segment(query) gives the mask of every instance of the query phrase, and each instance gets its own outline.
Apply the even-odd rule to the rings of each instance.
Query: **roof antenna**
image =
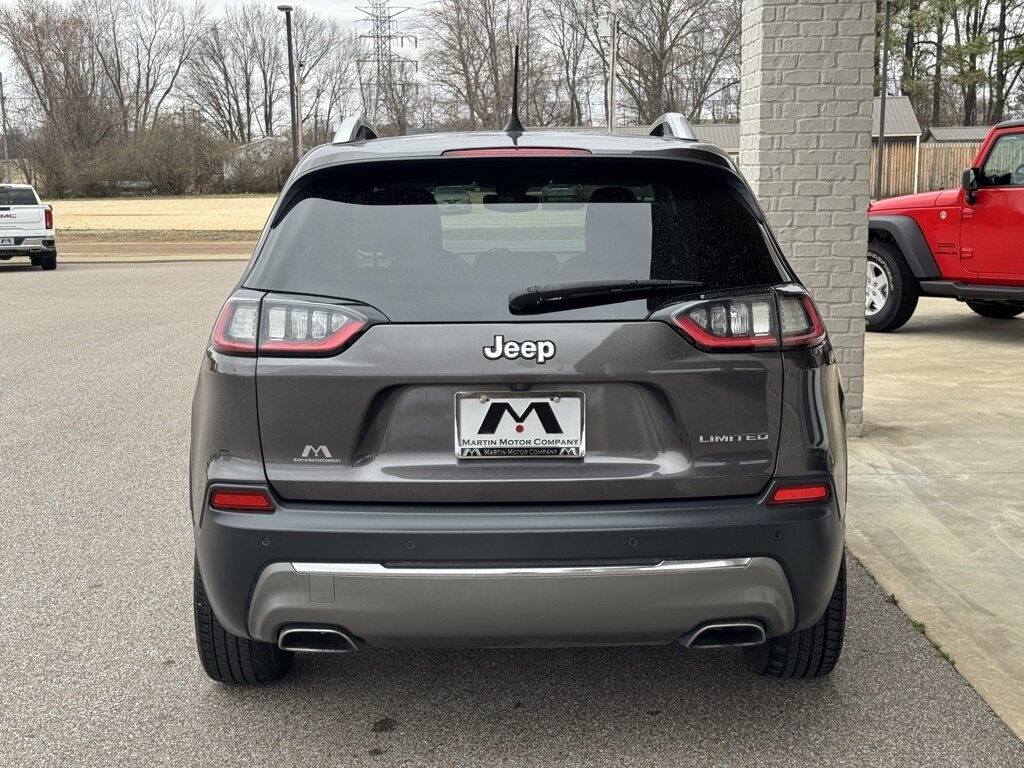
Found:
[[[524,129],[518,115],[518,92],[519,70],[519,44],[514,46],[514,63],[513,84],[511,114],[508,122],[502,130],[507,133],[525,133]]]

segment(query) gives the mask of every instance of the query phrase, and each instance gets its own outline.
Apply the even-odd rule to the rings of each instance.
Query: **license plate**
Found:
[[[455,395],[455,457],[462,459],[493,458],[582,458],[585,454],[584,393],[579,391],[566,392],[498,393],[460,392]]]
[[[0,245],[14,245],[15,243],[13,238],[0,238]]]

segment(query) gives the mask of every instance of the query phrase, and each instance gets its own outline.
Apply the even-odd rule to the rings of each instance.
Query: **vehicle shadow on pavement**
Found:
[[[0,274],[8,272],[41,271],[40,267],[33,265],[29,262],[21,263],[20,261],[17,263],[6,263],[0,262]]]
[[[883,594],[858,563],[850,562],[851,613],[844,655],[832,676],[821,680],[777,682],[746,671],[739,650],[686,651],[678,647],[431,651],[373,651],[345,656],[298,656],[291,676],[282,683],[256,690],[210,686],[197,704],[197,717],[218,731],[238,729],[253,749],[269,741],[282,765],[292,758],[305,764],[364,763],[378,757],[386,765],[624,765],[660,763],[702,765],[800,765],[813,758],[817,765],[854,764],[871,755],[886,765],[1024,766],[1024,746]]]

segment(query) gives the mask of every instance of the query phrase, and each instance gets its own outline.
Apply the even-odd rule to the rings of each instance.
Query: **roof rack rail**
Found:
[[[374,127],[360,116],[350,116],[345,118],[334,135],[332,143],[339,144],[362,140],[370,140],[379,138],[378,133]]]
[[[655,120],[651,127],[649,135],[654,136],[670,136],[685,140],[696,141],[697,138],[685,116],[680,113],[674,112],[664,114]]]

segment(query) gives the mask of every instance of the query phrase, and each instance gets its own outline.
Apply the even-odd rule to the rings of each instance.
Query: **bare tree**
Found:
[[[26,101],[22,116],[34,129],[28,144],[52,190],[62,193],[71,190],[82,165],[76,159],[83,157],[117,127],[120,120],[108,107],[109,101],[101,66],[92,47],[86,22],[70,8],[58,2],[22,0],[18,4],[0,7],[0,39],[18,67],[18,83]]]
[[[212,21],[205,26],[195,53],[188,65],[188,87],[185,98],[218,134],[231,141],[250,142],[253,138],[253,120],[258,101],[255,53],[250,47],[242,11],[236,8],[227,8],[223,19]]]
[[[344,116],[359,112],[358,63],[362,53],[361,41],[354,30],[347,30],[331,24],[332,41],[326,57],[313,69],[303,68],[302,94],[305,134],[313,144],[329,140]]]
[[[79,0],[74,9],[87,21],[89,38],[113,97],[125,131],[137,132],[151,127],[174,90],[183,69],[200,41],[200,31],[205,20],[205,10],[200,3],[185,7],[174,0]]]
[[[599,68],[600,51],[595,50],[587,34],[586,15],[580,11],[581,3],[546,0],[539,8],[543,23],[541,28],[542,39],[550,48],[552,57],[556,63],[557,76],[552,84],[556,93],[566,104],[565,121],[567,125],[579,125],[588,117],[590,97]]]
[[[421,12],[420,23],[421,37],[430,41],[422,58],[428,77],[440,88],[439,100],[451,123],[465,128],[498,127],[507,116],[511,86],[516,25],[514,16],[518,3],[508,0],[437,0]]]
[[[254,95],[259,129],[263,136],[274,136],[277,130],[279,117],[278,108],[287,95],[287,80],[285,42],[283,38],[281,13],[271,6],[253,2],[241,7],[237,14],[239,31],[249,49],[253,68]]]

